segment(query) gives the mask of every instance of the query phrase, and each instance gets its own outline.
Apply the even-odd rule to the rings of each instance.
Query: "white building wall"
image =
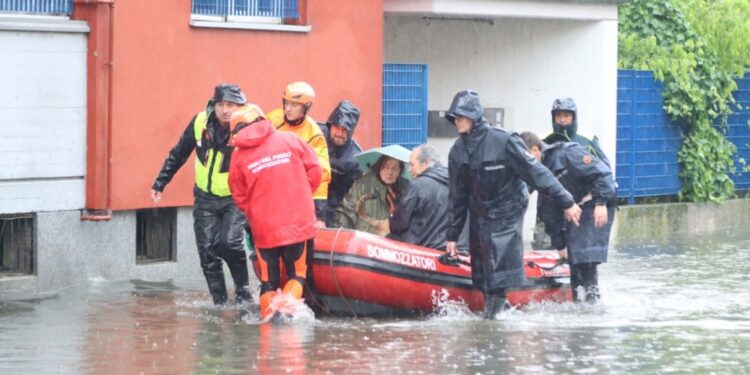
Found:
[[[54,292],[63,288],[104,280],[113,281],[128,279],[163,281],[171,279],[203,279],[195,243],[191,208],[178,208],[176,261],[136,264],[136,211],[116,212],[110,221],[94,222],[82,221],[80,209],[85,206],[87,45],[88,23],[81,21],[71,21],[64,17],[48,17],[0,15],[0,214],[36,212],[33,258],[35,271],[30,275],[0,274],[0,299],[28,298],[29,294]]]
[[[544,135],[551,130],[550,107],[555,98],[574,97],[579,109],[579,127],[598,136],[603,149],[614,165],[616,137],[617,20],[566,20],[503,18],[483,19],[453,19],[394,15],[390,14],[385,17],[384,34],[384,61],[390,63],[425,63],[429,65],[429,110],[447,110],[456,91],[472,89],[478,92],[485,107],[499,107],[505,110],[505,128],[519,132],[528,130]],[[535,212],[535,202],[531,201],[527,216],[525,238],[529,238]],[[452,141],[445,139],[430,139],[446,156]]]
[[[85,201],[86,145],[86,46],[88,27],[75,21],[59,21],[13,20],[0,18],[0,44],[3,56],[0,60],[0,118],[0,199],[0,214],[9,213],[51,211],[83,208]],[[65,28],[66,32],[49,32],[45,29]]]

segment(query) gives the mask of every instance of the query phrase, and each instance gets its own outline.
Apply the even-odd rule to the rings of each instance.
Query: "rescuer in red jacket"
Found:
[[[230,142],[235,148],[230,166],[229,183],[233,198],[240,209],[245,212],[252,231],[261,270],[261,287],[260,296],[261,316],[264,320],[271,312],[269,306],[274,293],[280,286],[280,261],[284,264],[289,279],[282,289],[298,299],[302,297],[306,283],[308,251],[313,251],[313,240],[317,230],[315,208],[312,197],[322,178],[322,169],[314,150],[294,134],[276,131],[257,106],[249,106],[232,115],[232,127],[242,128]]]

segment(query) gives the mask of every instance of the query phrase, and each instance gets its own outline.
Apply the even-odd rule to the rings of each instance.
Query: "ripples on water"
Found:
[[[540,374],[563,373],[746,373],[750,371],[750,295],[748,287],[750,264],[750,236],[727,233],[705,238],[679,238],[664,244],[617,245],[610,253],[610,262],[599,269],[604,302],[596,306],[544,303],[502,313],[500,321],[484,321],[463,306],[436,294],[437,310],[432,316],[416,319],[384,320],[304,317],[283,325],[260,324],[256,305],[235,306],[219,309],[212,306],[202,281],[152,283],[140,281],[120,282],[92,279],[88,285],[32,298],[13,296],[0,299],[0,374],[64,373],[115,374],[162,373],[174,374],[203,373],[406,373],[419,374],[452,373]]]

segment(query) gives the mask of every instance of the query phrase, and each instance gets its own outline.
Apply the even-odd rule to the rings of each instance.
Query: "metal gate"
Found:
[[[427,141],[428,127],[427,101],[428,85],[428,66],[424,64],[383,64],[383,99],[382,142],[383,146],[398,144],[410,149]]]

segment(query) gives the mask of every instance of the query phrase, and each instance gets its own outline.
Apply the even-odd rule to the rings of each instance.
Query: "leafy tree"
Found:
[[[683,187],[678,196],[679,200],[721,202],[734,195],[734,185],[728,174],[736,172],[733,157],[737,149],[724,135],[726,119],[735,103],[732,93],[736,88],[735,78],[744,74],[750,63],[750,4],[745,0],[634,0],[620,7],[619,68],[653,70],[656,78],[664,82],[665,109],[675,123],[680,124],[683,136],[683,144],[679,154]]]

